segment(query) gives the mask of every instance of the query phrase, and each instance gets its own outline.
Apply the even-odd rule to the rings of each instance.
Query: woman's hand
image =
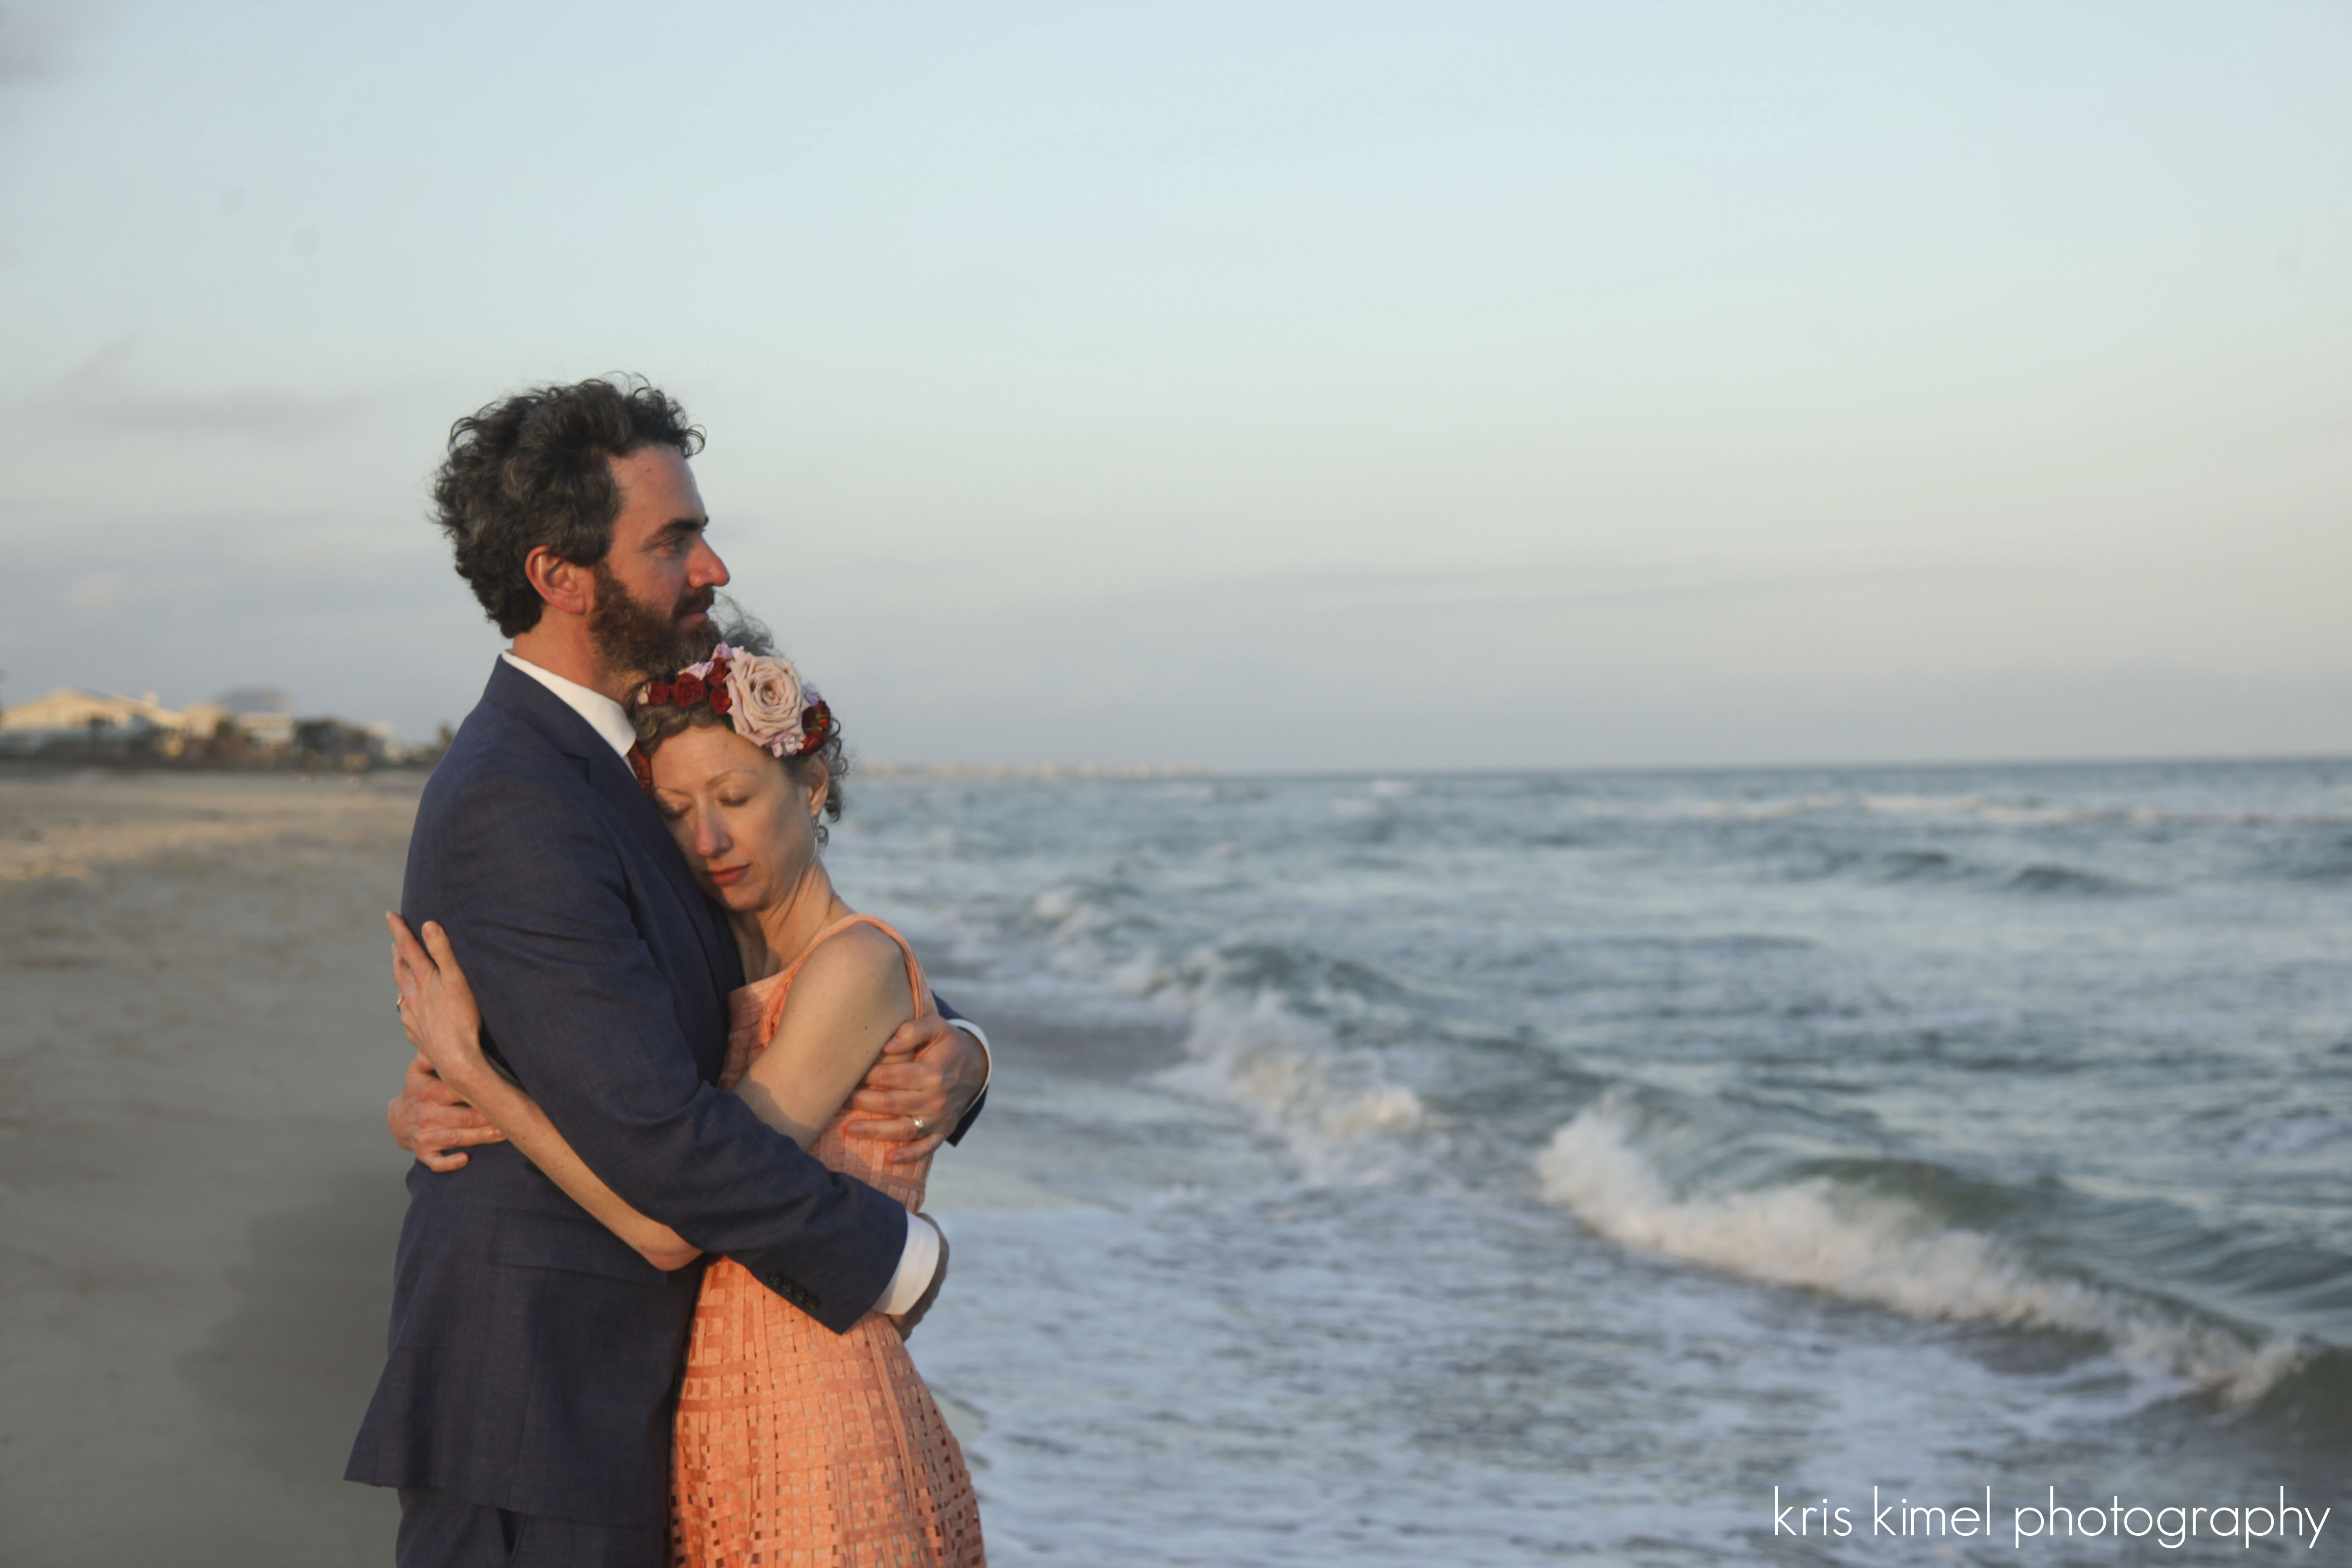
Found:
[[[507,1134],[436,1075],[429,1059],[421,1054],[412,1058],[405,1072],[401,1093],[386,1103],[386,1121],[395,1143],[436,1173],[462,1169],[469,1161],[463,1148],[505,1141]]]
[[[397,914],[386,913],[391,931],[400,1013],[408,1039],[445,1083],[463,1096],[478,1097],[480,1084],[493,1073],[480,1048],[480,1014],[442,927],[431,921],[425,923],[421,945]]]

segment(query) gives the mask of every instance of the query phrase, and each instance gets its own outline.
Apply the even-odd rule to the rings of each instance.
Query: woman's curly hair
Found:
[[[484,407],[452,425],[447,455],[433,481],[434,519],[452,541],[457,570],[502,634],[512,637],[537,625],[544,604],[525,575],[524,563],[533,550],[544,546],[560,559],[590,567],[604,560],[623,502],[607,460],[660,443],[691,458],[705,439],[677,402],[638,377],[610,377],[530,389]]]
[[[814,764],[823,764],[827,775],[826,795],[814,833],[821,847],[830,839],[826,822],[840,820],[845,803],[844,781],[851,767],[837,719],[824,742],[814,750],[776,759],[793,784],[806,787]],[[690,728],[724,726],[726,720],[705,701],[684,707],[670,703],[643,703],[644,688],[640,688],[629,705],[638,749],[648,763],[665,742]],[[719,639],[730,649],[755,656],[774,656],[774,638],[763,624],[745,615],[722,596],[718,605],[722,620]],[[662,676],[663,680],[675,679],[675,671]]]

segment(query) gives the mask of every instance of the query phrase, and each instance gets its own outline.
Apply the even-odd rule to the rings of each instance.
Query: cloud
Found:
[[[262,390],[227,390],[204,395],[150,392],[136,386],[126,371],[137,340],[135,332],[100,349],[55,384],[57,404],[77,418],[112,428],[158,434],[202,436],[240,435],[281,441],[306,441],[351,420],[372,405],[373,396],[320,397]]]

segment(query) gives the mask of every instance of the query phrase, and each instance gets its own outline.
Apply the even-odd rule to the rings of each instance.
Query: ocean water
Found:
[[[2352,1551],[2352,761],[2224,764],[1329,778],[856,778],[831,860],[849,899],[904,921],[946,993],[1003,1036],[999,1083],[971,1154],[1002,1178],[955,1219],[950,1290],[914,1348],[936,1387],[967,1411],[992,1560],[1001,1564],[2106,1562]]]

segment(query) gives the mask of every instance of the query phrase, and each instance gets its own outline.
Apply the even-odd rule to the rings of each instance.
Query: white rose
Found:
[[[804,702],[802,686],[793,666],[786,659],[738,654],[730,660],[726,685],[733,705],[730,717],[737,732],[781,756],[783,742],[800,734]]]

